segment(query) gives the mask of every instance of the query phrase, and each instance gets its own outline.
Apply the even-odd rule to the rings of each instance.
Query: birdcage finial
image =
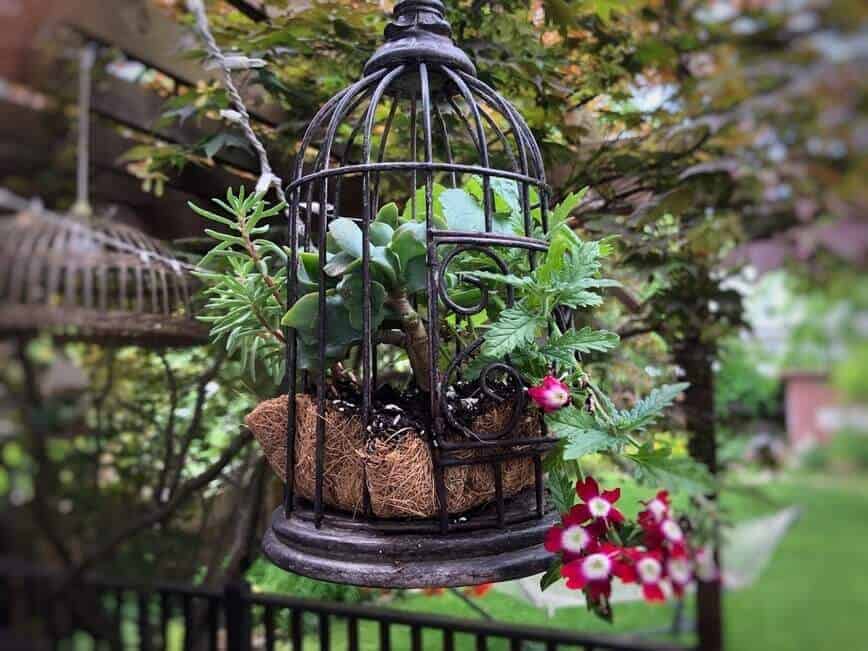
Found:
[[[476,74],[475,66],[466,53],[456,46],[452,39],[451,26],[444,16],[445,8],[441,0],[403,0],[395,5],[392,20],[385,29],[386,42],[376,51],[366,64],[364,72],[368,74],[376,70],[413,61],[445,65],[472,75]]]

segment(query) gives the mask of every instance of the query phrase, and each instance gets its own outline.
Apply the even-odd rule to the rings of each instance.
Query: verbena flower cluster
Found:
[[[560,557],[560,575],[565,578],[567,588],[584,591],[590,607],[607,609],[615,577],[627,584],[639,584],[646,602],[663,602],[670,596],[681,597],[695,579],[714,580],[718,576],[707,548],[694,548],[673,512],[667,491],[660,491],[651,499],[642,503],[645,508],[639,513],[635,523],[628,521],[616,505],[620,498],[620,489],[602,490],[593,476],[576,482],[575,490],[580,502],[562,515],[561,524],[553,526],[546,535],[545,548]]]

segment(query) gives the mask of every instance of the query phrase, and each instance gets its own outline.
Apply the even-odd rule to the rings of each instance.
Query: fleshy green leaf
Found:
[[[395,232],[389,247],[398,257],[400,261],[402,269],[406,269],[410,260],[426,254],[426,228],[424,223],[413,222],[409,222],[400,226]]]
[[[394,232],[393,228],[389,224],[377,222],[369,224],[369,234],[371,243],[376,246],[387,246],[392,240]]]
[[[352,220],[348,218],[341,217],[333,220],[329,226],[328,230],[333,240],[341,250],[356,258],[361,258],[363,253],[363,237],[362,232],[358,225]]]
[[[300,331],[305,331],[312,330],[313,324],[316,322],[318,313],[318,297],[317,293],[308,293],[298,299],[292,307],[287,312],[281,320],[281,325],[294,328]]]
[[[332,277],[337,277],[342,275],[348,271],[359,259],[346,251],[342,251],[331,256],[329,260],[323,268],[325,274]]]
[[[375,223],[381,223],[386,224],[395,229],[397,229],[399,225],[399,213],[397,203],[391,202],[381,207],[375,218]]]
[[[344,300],[344,304],[347,310],[350,324],[356,329],[361,331],[363,327],[363,281],[361,275],[354,274],[344,278],[337,286],[337,290]],[[370,296],[371,300],[371,329],[378,329],[385,317],[384,302],[387,292],[381,283],[371,280]]]
[[[427,287],[427,274],[428,268],[424,257],[415,257],[409,261],[404,270],[404,276],[406,284],[406,291],[410,294],[425,291]]]
[[[449,229],[460,231],[485,231],[485,215],[482,207],[466,190],[454,188],[444,190],[438,198]]]

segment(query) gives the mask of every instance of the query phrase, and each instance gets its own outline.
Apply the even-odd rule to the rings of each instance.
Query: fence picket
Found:
[[[329,615],[321,612],[318,616],[318,625],[319,643],[320,651],[330,651],[331,644],[330,643],[330,624]]]
[[[380,651],[391,651],[391,632],[390,623],[383,621],[379,621],[379,629]]]
[[[440,637],[442,651],[455,651],[457,633],[477,651],[507,648],[511,651],[533,648],[555,651],[566,648],[587,651],[696,651],[696,647],[663,641],[648,642],[632,638],[582,634],[564,630],[512,625],[492,620],[470,620],[362,605],[323,602],[278,595],[253,594],[245,581],[230,582],[221,590],[200,586],[171,584],[141,585],[88,577],[84,586],[108,604],[116,637],[122,648],[150,649],[167,646],[179,603],[183,612],[184,649],[194,648],[201,638],[196,629],[200,616],[207,619],[207,641],[209,650],[250,651],[252,610],[263,613],[265,650],[272,651],[288,640],[292,651],[304,651],[306,613],[316,620],[315,630],[310,631],[309,647],[329,651],[332,647],[332,626],[346,622],[346,641],[338,651],[355,651],[373,646],[371,640],[362,639],[363,633],[378,637],[380,651],[392,651],[392,628],[398,626],[402,643],[405,631],[409,631],[409,646],[412,651],[424,651],[438,647],[435,638]],[[38,586],[51,572],[11,572],[0,557],[0,604],[10,603],[6,590],[12,585],[27,586],[18,579],[29,578]],[[83,639],[84,628],[74,621],[72,633],[66,626],[62,640],[47,621],[45,633],[56,645],[74,638]],[[135,600],[135,607],[126,608],[128,600]],[[138,639],[138,645],[131,644],[130,637]],[[283,628],[287,614],[289,630]],[[359,622],[370,622],[372,626],[361,626]]]
[[[303,622],[302,611],[299,609],[293,609],[291,612],[291,621],[292,651],[303,651]]]

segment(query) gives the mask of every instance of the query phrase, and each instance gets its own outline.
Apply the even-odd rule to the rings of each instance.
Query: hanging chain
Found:
[[[96,57],[97,49],[96,44],[88,43],[79,50],[78,107],[78,126],[76,160],[76,200],[71,210],[73,215],[85,221],[89,220],[93,213],[89,198],[90,123],[91,118],[90,114],[92,87],[92,72]]]

